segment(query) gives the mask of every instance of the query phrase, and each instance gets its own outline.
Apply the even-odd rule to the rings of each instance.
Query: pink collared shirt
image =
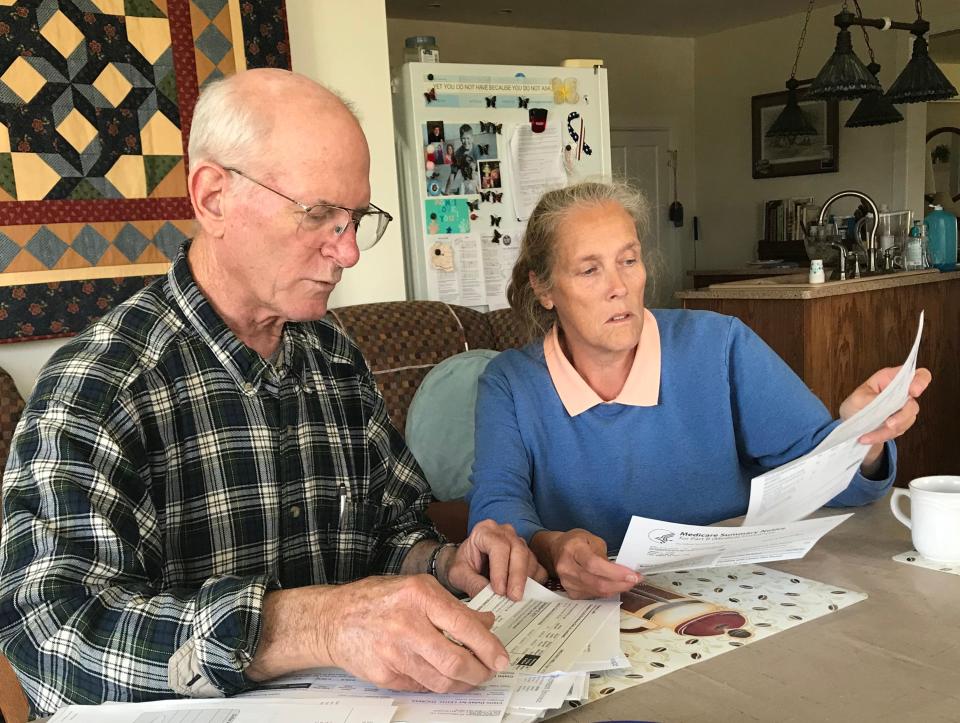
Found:
[[[661,365],[661,352],[659,331],[656,320],[649,310],[644,309],[644,320],[640,338],[632,366],[622,390],[615,399],[606,402],[591,388],[567,358],[561,347],[556,324],[544,337],[543,345],[545,361],[554,386],[566,410],[572,418],[600,404],[613,403],[635,406],[654,406],[658,405]]]

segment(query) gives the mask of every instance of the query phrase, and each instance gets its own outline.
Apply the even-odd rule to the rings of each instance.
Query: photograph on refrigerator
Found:
[[[497,140],[495,131],[483,131],[481,122],[467,123],[453,123],[436,120],[429,120],[423,124],[424,165],[427,196],[475,195],[481,186],[479,161],[497,158]]]

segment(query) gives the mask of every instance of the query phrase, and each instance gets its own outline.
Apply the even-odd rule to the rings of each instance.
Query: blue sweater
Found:
[[[837,425],[826,409],[778,355],[738,319],[702,311],[652,310],[659,328],[661,344],[661,375],[658,405],[649,408],[603,403],[573,418],[568,415],[554,387],[544,359],[542,340],[500,354],[489,364],[479,383],[476,417],[476,448],[470,501],[470,527],[487,518],[512,525],[528,542],[537,531],[584,528],[605,539],[611,552],[619,547],[632,515],[690,524],[709,524],[746,513],[751,478],[809,452]],[[869,480],[857,472],[849,486],[829,504],[841,506],[866,504],[882,496],[895,479],[896,451],[893,442],[887,444],[885,480]]]

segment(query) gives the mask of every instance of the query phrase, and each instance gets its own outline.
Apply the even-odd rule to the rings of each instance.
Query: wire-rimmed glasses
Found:
[[[304,215],[304,221],[311,228],[319,231],[331,240],[339,239],[352,223],[355,229],[356,241],[359,250],[366,251],[373,247],[380,239],[393,218],[390,214],[371,203],[364,209],[353,209],[328,203],[305,204],[253,178],[237,168],[224,166],[224,170],[234,173],[300,207]]]

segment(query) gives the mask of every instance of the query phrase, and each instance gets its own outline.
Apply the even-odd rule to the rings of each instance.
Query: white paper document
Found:
[[[573,600],[551,592],[528,577],[523,599],[519,603],[495,594],[489,586],[471,600],[468,606],[475,610],[493,612],[496,618],[492,630],[507,650],[511,665],[510,670],[525,673],[547,673],[570,670],[611,614],[619,617],[619,600]]]
[[[509,703],[508,712],[516,712],[527,714],[537,711],[542,711],[561,707],[575,689],[578,696],[584,679],[590,677],[584,673],[558,673],[550,675],[534,675],[516,674],[514,686],[514,691]]]
[[[846,514],[779,525],[747,527],[710,527],[678,524],[634,516],[631,520],[616,562],[643,573],[662,572],[720,566],[728,566],[800,558],[825,534],[852,515]]]
[[[464,693],[423,693],[405,692],[382,689],[369,682],[363,681],[338,668],[319,668],[277,679],[253,691],[239,695],[233,700],[270,699],[306,703],[326,699],[372,702],[396,705],[395,723],[428,723],[432,721],[451,721],[455,723],[487,723],[501,720],[513,692],[514,677],[512,673],[499,674],[482,686]]]
[[[428,236],[426,252],[428,268],[427,281],[430,298],[435,298],[448,303],[469,306],[481,306],[486,304],[485,283],[480,239],[478,235],[470,234]]]
[[[888,417],[900,409],[907,402],[909,387],[915,372],[924,319],[922,312],[912,348],[897,375],[881,393],[857,414],[840,424],[811,452],[789,463],[753,479],[745,525],[766,525],[783,523],[803,518],[822,506],[847,487],[869,449],[868,445],[860,444],[857,440],[863,435],[881,426]]]
[[[561,123],[554,118],[541,133],[534,133],[530,125],[526,124],[517,125],[509,141],[509,165],[510,171],[507,180],[515,208],[517,219],[524,221],[528,219],[542,194],[549,190],[567,185],[567,175],[563,164]]]
[[[397,709],[391,704],[351,704],[336,700],[314,701],[309,706],[297,702],[240,700],[233,699],[187,699],[141,703],[117,703],[94,706],[71,705],[61,709],[50,719],[49,723],[392,723]]]
[[[511,277],[513,268],[519,255],[523,229],[522,225],[505,226],[502,231],[496,230],[498,235],[491,232],[480,234],[481,242],[486,299],[489,310],[509,308],[506,293]]]
[[[623,654],[620,643],[620,615],[611,615],[606,622],[600,627],[595,636],[581,655],[569,669],[586,673],[607,670],[630,668],[629,660]]]

